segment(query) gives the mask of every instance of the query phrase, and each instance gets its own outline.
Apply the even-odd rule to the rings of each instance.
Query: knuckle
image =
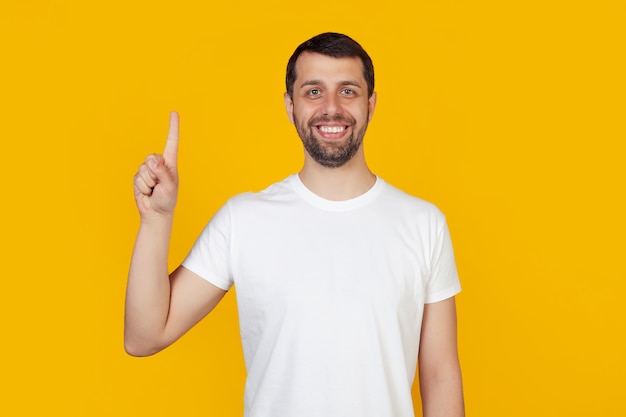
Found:
[[[146,163],[152,160],[159,162],[162,160],[162,155],[158,154],[150,154],[146,157],[145,161]]]

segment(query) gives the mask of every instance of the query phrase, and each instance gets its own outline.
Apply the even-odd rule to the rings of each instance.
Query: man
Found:
[[[244,396],[246,417],[322,417],[345,416],[397,417],[414,416],[411,393],[419,352],[419,374],[424,416],[463,416],[464,412],[460,369],[457,354],[455,296],[460,290],[449,234],[444,217],[433,205],[406,194],[374,175],[367,167],[362,142],[376,105],[372,61],[358,43],[343,34],[323,33],[298,46],[287,66],[285,108],[303,143],[305,159],[302,171],[258,193],[247,193],[233,197],[213,217],[181,266],[168,276],[167,255],[178,184],[177,168],[178,116],[172,113],[167,143],[163,155],[150,155],[135,176],[135,197],[141,221],[130,269],[126,301],[125,348],[130,355],[152,355],[172,343],[213,309],[230,287],[236,285],[243,348],[248,376]]]

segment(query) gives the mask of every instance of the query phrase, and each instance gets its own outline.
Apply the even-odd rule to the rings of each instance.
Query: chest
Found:
[[[373,298],[381,298],[398,303],[406,298],[413,300],[419,298],[428,276],[430,264],[428,242],[420,228],[409,219],[393,218],[377,211],[366,211],[359,213],[343,213],[310,211],[294,216],[290,214],[266,216],[261,213],[246,217],[245,221],[238,222],[233,229],[232,256],[234,281],[238,294],[249,296],[266,296],[271,293],[278,301],[283,297],[307,299],[317,295],[327,297],[331,295],[368,304]]]

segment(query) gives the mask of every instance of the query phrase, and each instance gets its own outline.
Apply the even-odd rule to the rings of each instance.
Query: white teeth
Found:
[[[320,125],[319,130],[325,133],[339,133],[345,130],[345,127],[341,126],[321,126]]]

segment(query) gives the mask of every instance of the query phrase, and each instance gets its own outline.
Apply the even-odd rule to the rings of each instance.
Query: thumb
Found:
[[[179,116],[177,112],[171,112],[170,117],[169,124],[169,128],[167,140],[163,154],[164,159],[166,164],[171,167],[175,167],[177,162],[178,153],[179,131]]]
[[[173,173],[171,168],[167,166],[165,158],[161,155],[151,155],[147,158],[146,163],[149,169],[151,178],[154,180],[155,185],[158,185],[160,190],[170,190],[177,185],[177,175],[175,169]],[[157,188],[153,187],[153,190]]]

